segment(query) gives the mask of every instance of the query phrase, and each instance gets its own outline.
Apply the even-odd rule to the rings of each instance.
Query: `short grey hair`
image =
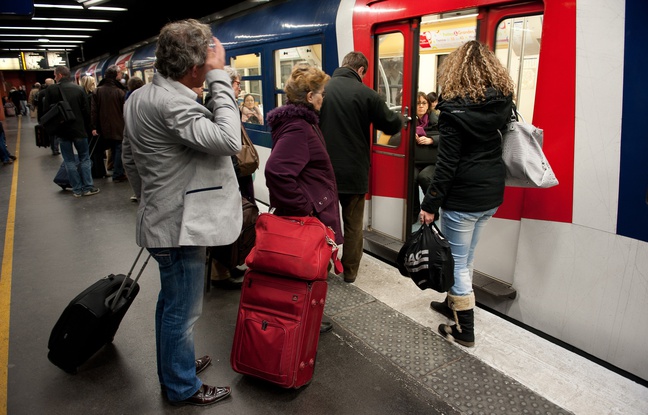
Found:
[[[228,65],[224,67],[225,72],[226,71],[230,78],[232,84],[240,79],[240,75],[239,74],[235,69]]]
[[[187,19],[180,21],[169,23],[162,28],[157,43],[155,67],[162,75],[176,81],[183,77],[192,67],[204,65],[207,57],[207,51],[213,35],[209,26],[194,19]]]

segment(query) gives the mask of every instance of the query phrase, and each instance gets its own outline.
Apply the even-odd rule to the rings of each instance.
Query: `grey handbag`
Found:
[[[502,158],[506,167],[506,177],[505,182],[507,186],[531,188],[549,188],[557,185],[558,181],[549,163],[542,150],[543,140],[543,130],[525,122],[523,118],[517,111],[513,110],[511,119],[503,133],[498,130],[502,139]]]

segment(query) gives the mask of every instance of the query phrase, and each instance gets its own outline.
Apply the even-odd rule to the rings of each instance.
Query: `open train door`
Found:
[[[370,186],[367,221],[365,236],[365,249],[375,253],[386,259],[395,259],[395,254],[411,231],[412,213],[407,202],[411,200],[409,183],[412,172],[410,167],[412,123],[408,121],[400,132],[392,136],[385,134],[381,131],[373,131],[373,141],[371,155]],[[418,65],[418,56],[415,52],[415,39],[418,40],[418,20],[403,23],[382,25],[377,27],[374,32],[374,59],[369,59],[373,64],[369,74],[373,82],[372,87],[382,95],[389,106],[409,120],[416,115],[413,106],[413,75]]]

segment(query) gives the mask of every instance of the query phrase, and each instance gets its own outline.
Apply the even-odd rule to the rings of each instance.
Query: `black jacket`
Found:
[[[368,190],[368,173],[370,165],[370,147],[371,143],[370,126],[373,122],[375,128],[381,130],[387,134],[395,134],[401,129],[402,123],[400,115],[390,110],[379,94],[362,83],[360,76],[353,69],[342,67],[335,70],[331,79],[325,87],[326,94],[321,111],[320,124],[326,142],[327,148],[335,174],[339,193],[344,194],[365,194]]]
[[[438,215],[438,208],[467,212],[475,212],[484,211],[499,206],[503,201],[505,173],[505,168],[502,158],[501,138],[498,130],[504,128],[511,117],[512,105],[512,96],[504,96],[496,90],[488,88],[485,101],[475,102],[462,98],[444,101],[442,97],[437,107],[440,111],[439,122],[440,140],[438,156],[434,178],[421,206],[423,210]]]
[[[87,101],[87,97],[86,93],[82,87],[73,83],[70,78],[61,78],[59,83],[48,86],[45,91],[43,99],[43,108],[45,112],[51,108],[51,106],[63,99],[60,90],[63,89],[66,98],[75,116],[75,121],[57,133],[57,137],[66,140],[71,140],[83,138],[88,138],[87,131],[87,126],[90,125],[90,113]]]

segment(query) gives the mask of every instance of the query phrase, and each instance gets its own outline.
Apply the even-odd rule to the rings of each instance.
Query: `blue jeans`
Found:
[[[451,295],[462,296],[469,295],[473,291],[472,286],[474,251],[480,237],[481,233],[487,222],[497,211],[497,207],[486,211],[478,212],[462,212],[446,210],[441,210],[440,230],[448,240],[451,246],[452,255],[454,260],[454,276],[455,280],[454,284],[449,291]]]
[[[50,135],[50,147],[53,155],[54,154],[59,154],[61,150],[59,149],[61,140],[60,139],[60,138],[55,135]]]
[[[115,140],[109,140],[109,146],[112,151],[113,159],[113,171],[112,178],[115,179],[125,175],[121,156],[122,150],[122,142]]]
[[[155,319],[156,331],[157,370],[160,383],[166,388],[167,396],[170,401],[180,401],[191,397],[202,385],[201,380],[196,376],[194,342],[194,335],[193,331],[195,323],[202,313],[205,267],[206,247],[185,246],[178,248],[148,248],[148,250],[159,264],[161,287],[157,302]]]
[[[10,154],[7,148],[6,143],[6,137],[4,132],[0,132],[0,157],[2,158],[1,162],[7,162],[11,159],[9,158]]]
[[[63,158],[70,183],[73,192],[78,195],[90,190],[94,187],[91,171],[92,164],[89,155],[89,150],[88,141],[85,137],[81,139],[67,140],[60,140],[60,150]],[[73,145],[78,152],[78,163],[74,156]]]

